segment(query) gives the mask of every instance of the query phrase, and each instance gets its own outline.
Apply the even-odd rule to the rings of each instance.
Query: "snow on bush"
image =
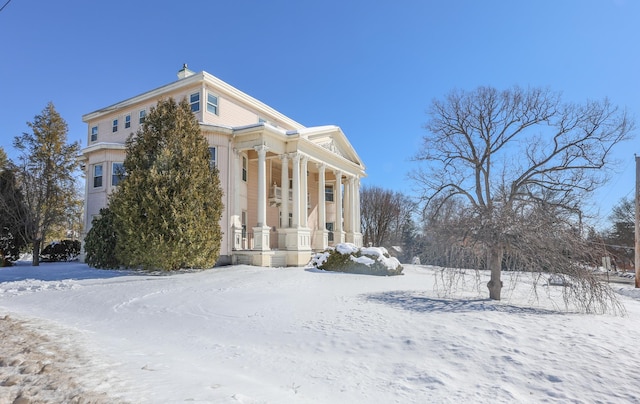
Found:
[[[319,269],[330,271],[354,273],[378,275],[382,276],[397,275],[401,275],[403,269],[399,261],[394,257],[390,257],[387,250],[382,247],[372,247],[360,248],[351,243],[339,243],[334,247],[330,247],[323,252],[319,253],[313,255],[309,264]]]

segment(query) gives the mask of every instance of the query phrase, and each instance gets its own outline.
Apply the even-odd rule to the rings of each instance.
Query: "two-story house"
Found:
[[[306,127],[206,72],[193,73],[185,66],[178,73],[179,80],[85,115],[82,120],[88,125],[87,146],[81,153],[87,177],[85,193],[85,232],[90,229],[92,219],[108,204],[108,195],[117,189],[125,157],[125,140],[143,125],[147,112],[162,98],[187,99],[209,144],[212,163],[219,168],[225,209],[220,223],[223,233],[219,264],[240,263],[264,266],[299,266],[307,263],[313,251],[320,251],[333,244],[346,241],[361,246],[359,188],[366,171],[364,165],[340,128],[335,126]]]

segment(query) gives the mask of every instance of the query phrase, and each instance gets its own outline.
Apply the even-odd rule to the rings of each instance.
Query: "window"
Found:
[[[118,119],[114,119],[112,123],[112,132],[117,132],[118,128]]]
[[[103,174],[102,167],[103,169],[102,164],[98,164],[94,166],[93,181],[93,187],[96,188],[102,187],[102,178]]]
[[[328,223],[326,223],[326,229],[329,231],[328,236],[328,240],[329,242],[333,242],[334,240],[334,232],[333,234],[334,228],[334,223],[332,222]]]
[[[131,124],[131,115],[129,114],[125,116],[125,128],[130,128]]]
[[[334,200],[334,192],[333,185],[326,185],[325,188],[325,201],[329,202],[333,202]]]
[[[200,93],[195,93],[190,95],[190,101],[191,111],[194,112],[198,112],[200,109]]]
[[[125,174],[124,167],[123,163],[119,162],[116,162],[112,163],[112,186],[117,186],[122,179],[123,179]]]
[[[247,224],[246,226],[247,218],[247,212],[242,210],[241,215],[242,234],[242,238],[245,239],[247,238]]]
[[[91,129],[91,140],[92,142],[97,140],[98,136],[98,128],[97,126],[93,126]]]
[[[145,122],[146,118],[146,110],[141,110],[139,113],[139,123],[142,124]]]
[[[293,215],[294,214],[290,213],[288,215],[288,227],[292,227],[292,219]],[[280,211],[279,214],[279,223],[280,223],[279,227],[282,227],[282,211]]]
[[[242,180],[245,182],[247,182],[247,158],[244,156],[242,156]]]
[[[216,166],[216,157],[217,151],[215,147],[209,147],[210,161],[210,167],[212,168]]]
[[[213,94],[209,93],[207,95],[207,111],[214,114],[218,115],[218,97]]]

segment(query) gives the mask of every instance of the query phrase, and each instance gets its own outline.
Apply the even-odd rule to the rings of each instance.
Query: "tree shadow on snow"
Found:
[[[30,262],[18,261],[14,266],[8,267],[0,267],[0,283],[5,282],[11,282],[27,280],[54,281],[71,280],[102,279],[113,278],[132,275],[133,273],[127,270],[108,270],[92,268],[85,264],[78,262],[41,262],[39,266],[33,267]]]
[[[555,315],[564,313],[557,311],[538,308],[523,307],[506,304],[502,302],[489,299],[446,299],[421,296],[415,291],[404,291],[400,290],[363,295],[366,300],[377,303],[385,304],[393,307],[409,311],[428,313],[436,312],[459,313],[486,311],[502,312],[514,314]]]

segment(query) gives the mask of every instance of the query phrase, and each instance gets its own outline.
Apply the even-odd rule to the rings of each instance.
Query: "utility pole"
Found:
[[[640,289],[640,156],[635,156],[636,170],[635,204],[635,244],[634,264],[635,270],[635,287]]]

